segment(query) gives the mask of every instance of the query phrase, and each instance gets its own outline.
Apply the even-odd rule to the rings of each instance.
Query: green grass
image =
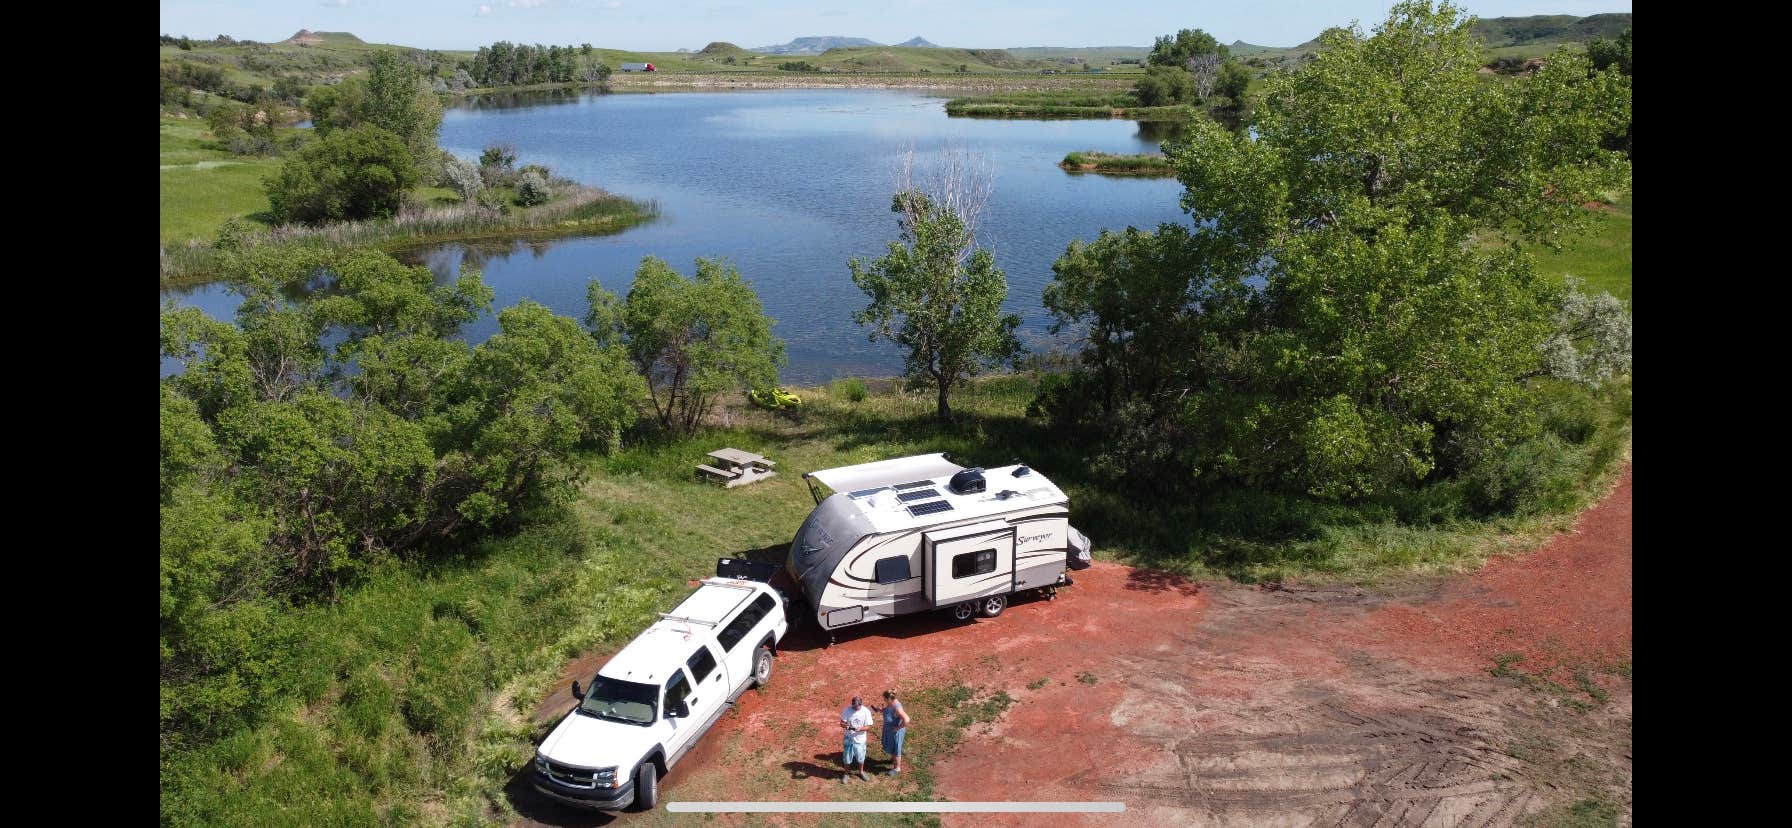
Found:
[[[1177,173],[1176,168],[1163,155],[1149,154],[1113,154],[1095,151],[1080,151],[1069,153],[1060,163],[1061,167],[1072,172],[1092,172],[1101,174],[1157,176],[1174,177]]]
[[[1586,289],[1610,293],[1629,305],[1632,300],[1632,193],[1626,193],[1609,205],[1613,211],[1597,210],[1586,234],[1572,241],[1559,253],[1538,249],[1534,254],[1539,272],[1558,278],[1573,275],[1583,280]]]
[[[165,117],[160,118],[160,240],[163,245],[179,244],[191,239],[210,239],[228,218],[265,213],[270,208],[260,179],[279,170],[280,159],[236,156],[216,146],[202,120]]]

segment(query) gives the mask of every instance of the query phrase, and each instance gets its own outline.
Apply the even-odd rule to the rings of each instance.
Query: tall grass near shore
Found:
[[[1059,165],[1068,171],[1126,175],[1175,176],[1177,171],[1173,164],[1163,155],[1149,154],[1116,154],[1094,151],[1069,152]]]
[[[576,187],[552,202],[532,208],[503,211],[475,204],[441,205],[404,209],[391,219],[339,222],[319,226],[283,225],[264,230],[245,227],[229,243],[251,246],[270,244],[338,247],[371,246],[389,250],[445,242],[545,238],[619,231],[659,216],[658,202],[634,200],[591,187]],[[215,248],[213,243],[193,242],[161,248],[161,279],[164,286],[201,283],[216,278],[210,269]]]

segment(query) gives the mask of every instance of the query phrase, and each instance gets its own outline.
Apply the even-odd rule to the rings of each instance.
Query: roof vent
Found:
[[[1012,474],[1015,477],[1025,476],[1031,473],[1031,469],[1027,465],[1021,464],[1016,467]]]
[[[959,471],[953,475],[949,482],[948,487],[952,492],[960,495],[986,492],[986,484],[981,468],[974,467]]]

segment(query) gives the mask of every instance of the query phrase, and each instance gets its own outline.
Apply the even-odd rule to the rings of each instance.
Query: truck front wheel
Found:
[[[658,773],[657,768],[652,761],[645,761],[635,771],[635,786],[634,809],[641,811],[648,811],[653,809],[657,803],[657,787]]]
[[[773,654],[768,647],[762,646],[757,649],[755,654],[753,674],[754,687],[762,687],[769,683],[773,667]]]

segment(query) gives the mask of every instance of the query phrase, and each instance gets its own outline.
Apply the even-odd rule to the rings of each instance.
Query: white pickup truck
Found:
[[[706,579],[690,596],[633,640],[599,670],[585,689],[575,680],[572,691],[579,703],[551,732],[537,749],[534,788],[554,799],[575,806],[600,810],[651,809],[656,805],[658,780],[685,755],[743,691],[769,682],[775,649],[788,628],[783,597],[765,582],[717,577]]]

